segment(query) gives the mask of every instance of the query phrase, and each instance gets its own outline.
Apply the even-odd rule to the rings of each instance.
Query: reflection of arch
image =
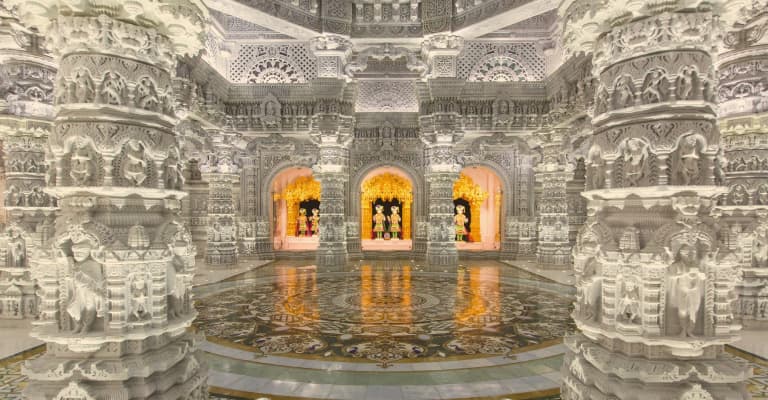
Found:
[[[402,206],[402,238],[406,240],[411,238],[411,217],[413,198],[413,192],[412,183],[405,178],[391,173],[386,172],[369,178],[362,183],[361,188],[361,237],[367,240],[372,229],[372,221],[370,217],[372,210],[372,203],[378,199],[389,201],[395,199],[399,200]]]
[[[480,208],[483,202],[487,199],[489,194],[485,191],[468,176],[462,173],[457,181],[454,183],[453,194],[453,199],[463,199],[469,203],[470,207],[470,233],[469,237],[472,242],[481,242],[480,232],[481,228],[480,223]]]
[[[275,200],[285,200],[286,204],[288,218],[286,236],[295,236],[299,203],[309,200],[320,200],[321,191],[320,182],[316,180],[311,176],[301,176],[292,181],[280,194],[276,194]]]

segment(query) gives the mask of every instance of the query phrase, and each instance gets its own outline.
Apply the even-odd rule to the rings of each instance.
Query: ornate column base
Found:
[[[660,400],[699,399],[749,399],[750,396],[743,381],[751,376],[750,368],[745,362],[738,360],[723,352],[721,347],[707,349],[708,358],[687,360],[677,357],[648,359],[645,355],[658,352],[642,344],[614,342],[605,344],[613,348],[608,349],[579,333],[565,338],[567,349],[562,370],[563,380],[561,391],[562,398],[568,400],[582,399],[597,400],[624,399],[656,399]],[[624,351],[616,352],[616,347],[624,347]]]
[[[544,267],[549,267],[556,268],[569,266],[571,262],[571,250],[570,243],[561,243],[539,242],[537,250],[537,262]]]
[[[208,242],[205,257],[206,263],[210,265],[235,265],[238,261],[238,250],[237,243],[233,241],[234,242]]]
[[[65,399],[105,399],[109,398],[138,399],[206,399],[208,395],[207,378],[207,368],[201,362],[201,352],[197,350],[198,339],[192,333],[183,333],[176,338],[169,334],[136,341],[106,344],[97,351],[83,358],[84,353],[69,349],[66,345],[48,344],[48,352],[40,357],[29,361],[24,365],[25,374],[35,380],[35,384],[26,386],[23,393],[25,399],[34,400]],[[75,360],[62,365],[62,359]]]
[[[440,266],[457,268],[459,260],[457,250],[454,242],[446,243],[440,243],[430,242],[427,244],[426,259],[427,263],[431,266]]]

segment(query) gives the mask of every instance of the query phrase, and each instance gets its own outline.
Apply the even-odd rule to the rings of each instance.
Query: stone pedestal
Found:
[[[744,382],[750,373],[748,367],[725,354],[723,345],[737,341],[740,326],[734,323],[732,305],[739,258],[720,243],[713,211],[726,188],[716,186],[715,170],[720,141],[715,112],[715,78],[712,52],[719,22],[729,18],[716,10],[740,9],[740,2],[640,2],[610,1],[595,8],[593,1],[577,0],[561,4],[564,46],[571,52],[593,52],[593,66],[598,81],[589,154],[587,219],[579,234],[574,253],[577,295],[573,317],[580,332],[566,339],[567,352],[564,360],[562,393],[563,399],[749,399]]]
[[[59,63],[55,99],[58,106],[53,129],[48,138],[49,156],[53,163],[45,193],[58,198],[60,209],[50,246],[42,246],[31,259],[32,274],[40,287],[40,317],[31,335],[47,344],[47,353],[25,364],[24,372],[30,381],[23,394],[26,399],[99,399],[103,398],[146,399],[201,399],[207,395],[206,374],[196,352],[195,338],[187,331],[195,317],[191,291],[195,250],[181,217],[182,181],[179,152],[173,128],[176,121],[170,88],[175,56],[198,52],[207,10],[198,2],[150,3],[122,2],[12,1],[23,21],[46,33]]]

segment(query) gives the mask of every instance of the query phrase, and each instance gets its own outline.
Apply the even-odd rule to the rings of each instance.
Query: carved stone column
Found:
[[[458,267],[458,253],[455,242],[454,208],[453,199],[453,185],[458,178],[461,167],[458,163],[455,155],[454,146],[463,136],[463,132],[459,131],[457,125],[460,116],[456,113],[437,113],[420,117],[420,123],[422,130],[422,140],[426,146],[426,157],[425,177],[428,187],[428,237],[426,254],[427,262],[430,266]]]
[[[0,4],[0,77],[3,82],[0,86],[0,137],[3,143],[2,167],[3,175],[0,190],[4,194],[0,223],[6,228],[0,237],[0,301],[0,318],[32,318],[38,314],[35,283],[30,274],[30,260],[36,249],[45,244],[53,234],[56,201],[43,191],[46,184],[47,163],[45,157],[47,139],[52,127],[53,105],[53,83],[55,72],[51,56],[43,51],[44,38],[23,26],[16,15],[7,8],[5,4]]]
[[[746,327],[768,327],[768,230],[768,154],[768,80],[763,72],[768,66],[768,38],[762,29],[768,20],[768,6],[763,2],[755,2],[755,8],[746,13],[749,18],[736,24],[735,28],[726,34],[719,60],[719,93],[720,131],[722,136],[724,154],[723,167],[729,193],[722,200],[722,222],[727,228],[724,233],[730,250],[740,253],[740,263],[743,279],[738,284],[737,320],[741,320]]]
[[[197,355],[195,339],[187,330],[195,317],[191,291],[195,249],[179,215],[182,183],[179,151],[173,129],[175,119],[170,88],[175,55],[196,53],[202,44],[199,38],[204,28],[206,9],[198,2],[89,2],[53,0],[12,0],[5,3],[19,7],[20,19],[48,34],[59,65],[55,97],[58,108],[48,143],[53,164],[46,192],[59,198],[60,212],[51,246],[42,247],[32,259],[32,272],[40,287],[41,313],[31,335],[47,343],[47,352],[24,366],[30,381],[23,394],[28,399],[76,398],[81,399],[121,398],[126,399],[173,398],[200,399],[206,397],[206,377]]]
[[[537,261],[544,266],[565,266],[570,264],[571,247],[568,235],[569,231],[567,199],[567,184],[573,175],[572,166],[567,162],[564,142],[566,138],[567,130],[561,129],[552,129],[540,135],[543,158],[541,162],[534,168],[536,180],[541,183],[541,195],[538,201],[539,216],[537,257]]]
[[[712,213],[724,188],[716,186],[716,155],[720,148],[715,99],[716,86],[713,51],[720,21],[732,20],[724,11],[738,13],[743,1],[610,1],[599,3],[586,0],[565,1],[560,8],[564,45],[570,53],[592,52],[597,86],[587,181],[588,216],[573,253],[577,292],[574,317],[579,333],[566,338],[562,393],[564,399],[652,398],[657,399],[748,399],[744,383],[750,369],[724,352],[724,345],[738,340],[739,325],[734,324],[732,305],[739,258],[720,243]]]
[[[16,127],[0,126],[4,144],[4,167],[6,175],[4,202],[7,219],[5,232],[0,250],[4,257],[0,266],[0,292],[4,294],[0,310],[0,318],[18,319],[35,317],[38,312],[35,283],[31,276],[31,258],[37,249],[47,244],[53,235],[55,214],[57,209],[56,199],[44,192],[47,167],[45,157],[45,150],[51,123],[22,119],[15,119]]]
[[[238,260],[238,245],[237,240],[238,230],[233,189],[234,185],[239,182],[240,168],[235,162],[233,149],[231,145],[234,135],[219,131],[213,138],[216,142],[214,144],[214,153],[209,154],[206,160],[201,167],[202,177],[208,184],[208,203],[207,228],[208,234],[205,259],[208,265],[236,265]]]
[[[208,208],[209,184],[203,180],[198,160],[192,158],[187,164],[184,184],[183,188],[187,195],[182,202],[182,212],[185,224],[190,231],[192,240],[196,247],[197,251],[197,257],[200,258],[207,254],[206,250],[208,234],[207,222]]]
[[[327,112],[313,115],[310,134],[314,142],[319,148],[318,162],[313,168],[314,174],[321,184],[320,221],[319,245],[317,251],[317,265],[324,270],[342,270],[347,262],[346,225],[346,217],[345,213],[348,190],[349,173],[348,169],[349,157],[349,146],[353,139],[353,130],[354,118],[338,113],[331,113]]]

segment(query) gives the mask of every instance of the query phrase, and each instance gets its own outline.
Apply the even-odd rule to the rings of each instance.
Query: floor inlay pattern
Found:
[[[317,274],[314,267],[276,266],[273,279],[261,279],[200,298],[197,302],[199,315],[194,326],[208,337],[251,348],[255,353],[313,358],[330,358],[374,362],[384,369],[400,361],[432,361],[439,359],[483,357],[508,354],[516,349],[560,338],[574,327],[569,318],[572,300],[568,290],[536,279],[510,279],[504,276],[505,267],[495,264],[491,266],[469,266],[454,273],[425,273],[410,265],[377,265],[363,264],[344,274]]]

